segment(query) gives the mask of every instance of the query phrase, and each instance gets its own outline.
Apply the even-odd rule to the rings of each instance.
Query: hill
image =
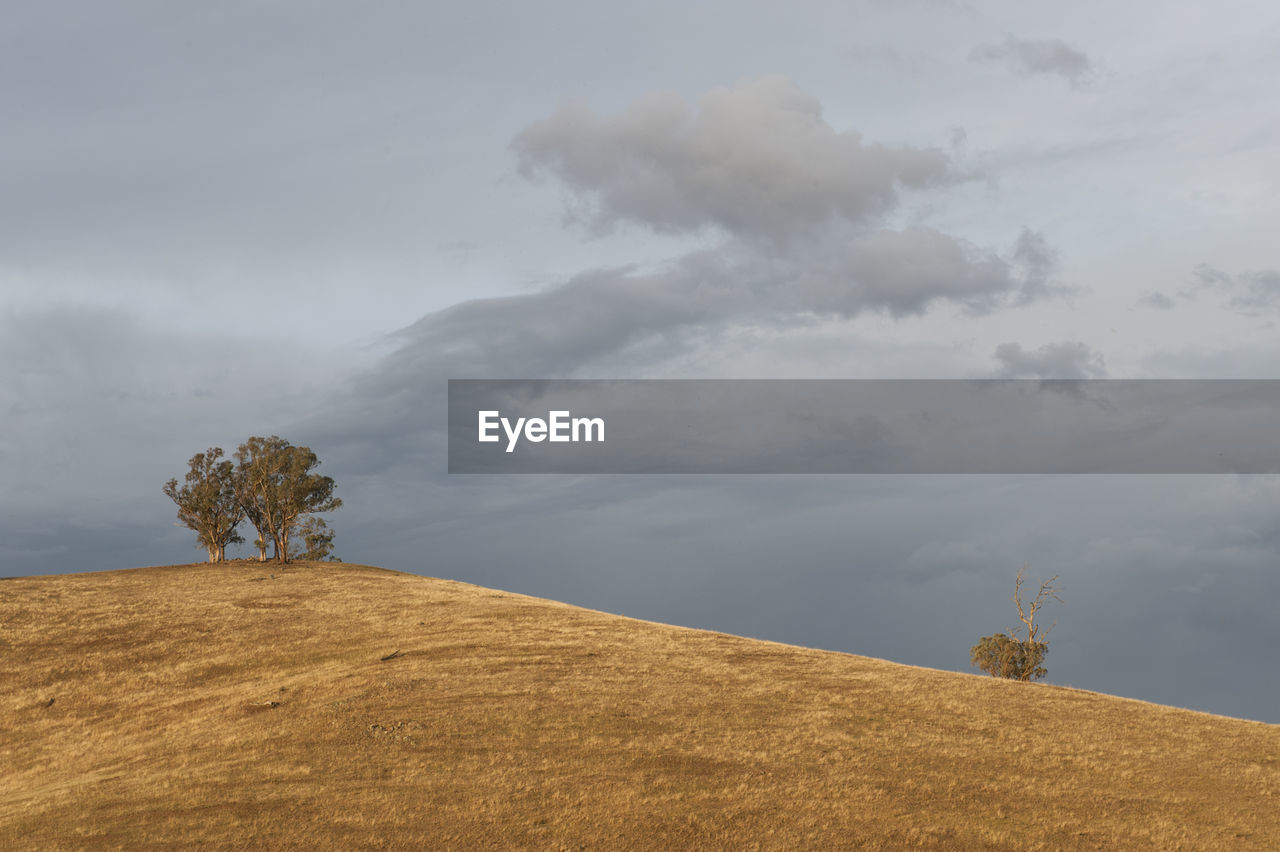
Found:
[[[650,623],[457,583],[353,565],[231,563],[0,580],[0,836],[18,848],[513,848],[655,848],[1280,849],[1280,728],[1041,684],[1019,684]]]

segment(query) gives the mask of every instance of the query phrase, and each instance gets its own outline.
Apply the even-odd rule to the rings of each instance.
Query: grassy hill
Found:
[[[1018,684],[643,622],[462,584],[352,565],[232,563],[0,580],[0,848],[59,848],[567,848],[1280,849],[1280,728],[1046,685]]]

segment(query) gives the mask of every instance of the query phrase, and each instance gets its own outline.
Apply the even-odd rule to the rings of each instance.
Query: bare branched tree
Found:
[[[1050,600],[1062,601],[1058,594],[1057,575],[1042,583],[1033,599],[1024,600],[1024,569],[1018,572],[1015,582],[1014,600],[1020,620],[1026,632],[1025,638],[1018,638],[1016,630],[984,637],[971,650],[971,661],[976,665],[994,676],[1026,681],[1042,678],[1048,672],[1042,664],[1048,650],[1047,635],[1057,623],[1044,630],[1036,624],[1037,615]]]
[[[1042,583],[1034,599],[1024,605],[1022,588],[1024,581],[1025,568],[1020,570],[1016,576],[1014,598],[1020,620],[1026,629],[1027,635],[1023,641],[1029,643],[1043,642],[1056,623],[1051,624],[1049,628],[1042,631],[1035,624],[1036,615],[1050,599],[1062,602],[1056,585],[1058,574]]]

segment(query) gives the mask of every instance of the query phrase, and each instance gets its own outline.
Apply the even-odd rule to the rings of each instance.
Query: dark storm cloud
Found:
[[[997,373],[1000,378],[1012,379],[1027,378],[1052,379],[1103,379],[1108,375],[1103,356],[1082,342],[1074,341],[1064,341],[1044,345],[1035,350],[1028,351],[1015,341],[998,345],[993,356],[1001,365]]]
[[[971,57],[977,61],[1002,61],[1022,76],[1045,75],[1057,75],[1067,80],[1073,86],[1079,85],[1092,72],[1092,63],[1085,53],[1058,39],[1036,40],[1018,38],[1010,34],[1002,43],[981,45],[972,50]]]
[[[203,558],[206,552],[197,547],[190,531],[168,522],[174,512],[129,518],[107,518],[100,513],[67,507],[63,512],[39,515],[15,512],[0,517],[0,578],[67,572],[126,569],[164,563],[175,564]]]
[[[784,77],[771,76],[708,92],[694,108],[675,94],[650,94],[617,116],[601,117],[583,103],[568,102],[550,117],[530,125],[514,141],[524,175],[549,174],[563,183],[576,199],[569,214],[601,232],[627,221],[674,234],[716,226],[736,235],[780,237],[836,219],[858,222],[874,219],[895,206],[900,187],[923,187],[956,179],[945,154],[938,150],[865,143],[856,132],[837,132],[823,120],[820,102]]]
[[[74,570],[71,555],[92,552],[95,537],[111,539],[115,527],[137,530],[153,523],[151,537],[159,541],[172,531],[173,507],[160,492],[169,477],[182,477],[189,457],[213,445],[231,449],[250,435],[284,430],[321,401],[345,374],[330,356],[289,346],[223,335],[199,337],[155,331],[128,313],[95,308],[69,307],[0,316],[0,465],[6,486],[0,493],[0,572],[12,573],[45,557],[45,570]],[[112,550],[110,567],[130,567]],[[299,443],[308,439],[299,433],[281,432]],[[61,533],[40,534],[46,526]]]

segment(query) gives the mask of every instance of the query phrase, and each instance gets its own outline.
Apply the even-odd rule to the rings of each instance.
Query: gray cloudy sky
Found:
[[[0,575],[180,562],[200,557],[159,488],[196,451],[274,432],[316,449],[348,505],[332,518],[343,558],[512,589],[626,614],[962,671],[977,637],[1012,626],[1012,575],[1060,576],[1064,591],[1048,665],[1053,682],[1279,723],[1280,483],[1268,476],[448,477],[443,441],[446,378],[1279,378],[1280,168],[1280,11],[1258,3],[1079,3],[1058,7],[1013,2],[663,3],[177,3],[123,2],[27,4],[6,10],[0,45]]]

